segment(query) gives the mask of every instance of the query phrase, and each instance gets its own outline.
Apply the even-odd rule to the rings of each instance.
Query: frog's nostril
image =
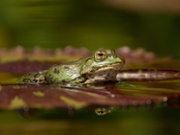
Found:
[[[114,59],[114,58],[111,54],[109,57],[110,59]]]

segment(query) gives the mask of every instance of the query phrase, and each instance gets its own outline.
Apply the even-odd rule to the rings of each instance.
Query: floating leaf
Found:
[[[69,59],[76,56],[80,57],[89,55],[90,53],[86,51],[72,48],[67,48],[63,50],[57,50],[53,53],[54,52],[48,52],[41,50],[34,50],[31,52],[26,53],[23,51],[21,51],[21,55],[18,55],[18,61],[10,61],[10,57],[11,57],[20,51],[15,51],[15,54],[11,51],[6,50],[5,53],[0,54],[2,58],[8,55],[9,60],[5,60],[0,63],[0,83],[2,84],[0,88],[0,109],[5,109],[32,108],[58,108],[71,107],[77,109],[89,106],[110,106],[110,108],[113,106],[126,106],[149,105],[162,103],[166,102],[167,104],[170,103],[171,99],[178,99],[180,96],[180,87],[179,74],[180,64],[179,60],[174,60],[167,58],[163,58],[157,59],[154,54],[141,49],[135,51],[131,50],[127,54],[127,48],[118,49],[117,53],[122,55],[126,60],[126,64],[123,70],[118,73],[117,79],[117,83],[111,84],[105,84],[101,86],[73,88],[55,86],[47,85],[17,85],[16,80],[20,75],[28,72],[37,71],[43,70],[48,68],[55,64],[59,64],[64,63],[65,58],[67,55]],[[48,61],[44,62],[40,57],[47,58]],[[33,56],[33,60],[29,60],[31,56]],[[62,58],[57,59],[57,56]],[[38,60],[39,57],[42,60]],[[97,111],[101,112],[101,109]],[[118,80],[120,81],[118,84]],[[36,55],[36,62],[35,60]]]
[[[108,106],[112,106],[145,105],[149,105],[155,103],[168,102],[169,98],[176,97],[180,95],[180,82],[169,82],[170,86],[167,88],[165,84],[168,82],[150,83],[145,82],[133,83],[129,83],[124,84],[123,82],[116,85],[110,84],[100,88],[96,87],[97,88],[63,88],[52,86],[43,85],[41,86],[20,86],[16,85],[8,86],[2,86],[0,93],[0,108],[9,109],[13,109],[21,107],[26,106],[30,108],[47,108],[68,107],[72,107],[76,109],[91,105]]]

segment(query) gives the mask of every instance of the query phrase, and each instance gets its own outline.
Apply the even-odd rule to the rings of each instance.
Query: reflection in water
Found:
[[[18,111],[22,117],[23,116],[24,118],[28,118],[33,116],[37,113],[36,112],[35,110],[30,108],[27,106],[24,107],[20,109],[18,109]]]
[[[116,134],[127,135],[179,135],[180,131],[179,123],[180,119],[179,115],[180,113],[180,109],[172,109],[160,108],[158,109],[154,109],[150,111],[142,109],[136,110],[118,111],[118,115],[114,113],[112,113],[116,115],[106,115],[103,117],[93,115],[93,117],[88,113],[80,113],[80,114],[68,117],[68,118],[61,114],[56,113],[56,114],[52,111],[48,113],[43,117],[39,115],[35,117],[26,119],[19,117],[16,113],[8,111],[4,112],[0,112],[0,131],[2,135],[12,135],[23,134],[27,135],[40,134],[46,135],[57,134],[69,135],[80,134],[85,134],[87,133],[92,134],[109,135],[109,134],[116,135]]]
[[[101,108],[96,108],[95,111],[96,114],[100,116],[103,115],[105,115],[111,113],[116,110],[116,107],[99,107]]]
[[[119,106],[94,106],[87,107],[77,110],[76,110],[73,108],[68,106],[66,107],[50,109],[38,109],[30,108],[27,106],[24,107],[20,109],[18,109],[18,112],[25,118],[35,117],[39,117],[47,119],[51,118],[56,119],[60,119],[64,118],[61,116],[65,116],[66,118],[71,117],[75,117],[78,115],[84,115],[93,116],[94,112],[97,116],[104,116],[110,114],[118,114],[124,112],[128,112],[133,110],[139,112],[143,111],[141,110],[147,111],[151,111],[159,109],[175,109],[180,108],[180,97],[175,97],[177,98],[172,97],[174,98],[169,98],[166,102],[156,103],[154,105],[153,101],[151,104],[135,105]]]

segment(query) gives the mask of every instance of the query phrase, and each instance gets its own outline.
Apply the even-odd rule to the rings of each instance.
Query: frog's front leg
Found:
[[[34,85],[46,83],[48,82],[45,80],[45,76],[44,75],[46,71],[41,71],[39,72],[35,72],[29,73],[23,76],[19,79],[18,80],[17,82],[20,84],[36,84]]]

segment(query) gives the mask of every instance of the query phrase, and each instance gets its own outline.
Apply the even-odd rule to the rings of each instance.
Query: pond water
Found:
[[[33,112],[30,116],[23,117],[21,112],[19,110],[13,111],[1,111],[0,116],[1,120],[0,125],[0,133],[3,135],[13,135],[20,134],[24,135],[39,134],[47,135],[52,134],[68,134],[66,135],[73,134],[111,134],[134,135],[145,135],[143,134],[150,135],[167,135],[171,134],[175,135],[180,133],[180,127],[179,125],[180,119],[179,115],[180,111],[178,108],[172,108],[170,109],[165,107],[151,108],[142,107],[144,108],[133,108],[119,109],[115,112],[107,115],[101,116],[96,115],[95,113],[90,111],[84,110],[79,111],[72,114],[59,112],[58,110],[37,110]]]

